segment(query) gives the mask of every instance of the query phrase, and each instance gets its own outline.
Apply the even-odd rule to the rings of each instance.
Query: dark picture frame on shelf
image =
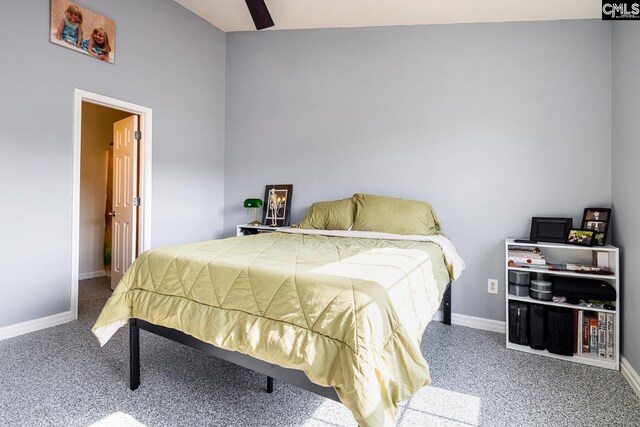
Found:
[[[293,187],[290,183],[285,185],[266,185],[263,207],[263,225],[276,227],[289,226],[290,224],[290,215]]]
[[[570,229],[572,228],[572,218],[540,217],[533,217],[531,221],[530,240],[535,242],[539,241],[546,242],[565,243]]]
[[[609,226],[611,221],[612,209],[608,208],[585,208],[582,221],[582,229],[591,230],[595,231],[594,239],[595,239],[594,245],[605,246],[607,239]]]
[[[569,231],[566,241],[567,244],[582,246],[592,246],[595,242],[595,236],[596,232],[595,230],[581,229],[575,229],[571,228]]]

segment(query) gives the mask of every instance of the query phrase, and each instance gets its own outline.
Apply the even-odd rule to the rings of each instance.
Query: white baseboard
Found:
[[[622,374],[629,384],[635,393],[640,397],[640,376],[629,362],[624,356],[620,356],[620,370]]]
[[[502,333],[505,333],[505,329],[506,325],[504,321],[499,321],[477,317],[453,313],[451,314],[451,323],[457,325],[483,330]],[[443,320],[443,311],[439,311],[434,315],[433,319],[439,321]]]
[[[3,327],[0,327],[0,341],[10,338],[47,328],[63,324],[74,320],[71,311],[68,311],[54,315]]]
[[[97,271],[84,273],[80,273],[78,277],[79,277],[79,280],[83,280],[100,277],[103,277],[107,275],[105,271],[104,270],[101,270]]]

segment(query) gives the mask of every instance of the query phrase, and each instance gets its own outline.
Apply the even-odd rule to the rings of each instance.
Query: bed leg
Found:
[[[136,319],[130,319],[129,324],[130,328],[130,390],[136,390],[140,384],[140,359],[139,336],[139,329],[136,322]]]
[[[268,393],[272,393],[274,388],[274,385],[273,378],[269,376],[267,378],[267,391]]]
[[[451,325],[451,284],[449,284],[446,289],[443,298],[443,323],[447,325]]]

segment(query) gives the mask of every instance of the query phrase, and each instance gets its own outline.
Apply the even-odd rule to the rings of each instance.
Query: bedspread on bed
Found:
[[[106,304],[93,328],[102,345],[130,318],[139,318],[155,324],[179,330],[221,348],[244,353],[267,362],[304,371],[310,380],[321,385],[334,387],[341,400],[352,412],[358,423],[363,426],[394,425],[396,404],[430,382],[429,368],[420,351],[420,341],[427,324],[437,309],[450,278],[440,246],[432,242],[389,240],[281,233],[270,233],[154,249],[143,253],[129,269]]]

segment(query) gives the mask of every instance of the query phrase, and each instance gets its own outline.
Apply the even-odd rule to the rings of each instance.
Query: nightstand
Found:
[[[243,224],[237,226],[237,236],[254,235],[252,234],[267,233],[276,231],[281,228],[287,228],[285,227],[274,227],[263,225],[254,226],[252,225]]]

